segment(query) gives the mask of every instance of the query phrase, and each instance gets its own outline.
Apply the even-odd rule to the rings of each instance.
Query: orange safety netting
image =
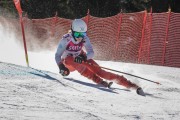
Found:
[[[133,13],[120,13],[116,15],[111,17],[103,18],[94,17],[89,14],[81,19],[85,20],[88,26],[88,30],[87,33],[89,37],[94,48],[95,54],[95,59],[102,60],[109,60],[136,63],[151,64],[156,65],[176,67],[180,67],[180,14],[171,12],[163,13],[148,13],[145,11],[141,12]],[[56,17],[44,19],[29,19],[25,17],[23,19],[23,23],[24,23],[27,42],[28,49],[31,50],[38,47],[41,49],[45,48],[52,49],[56,49],[57,45],[63,34],[67,33],[70,28],[72,20],[63,18]],[[35,47],[33,43],[37,43]]]

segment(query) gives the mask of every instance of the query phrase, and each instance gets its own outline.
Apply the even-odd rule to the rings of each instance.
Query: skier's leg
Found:
[[[105,87],[109,87],[108,88],[112,85],[112,82],[109,83],[105,81],[103,81],[103,79],[94,73],[85,66],[82,66],[86,68],[82,69],[77,69],[78,72],[83,76],[88,78],[89,79],[93,80],[95,83],[100,84]]]
[[[136,90],[137,94],[144,96],[145,96],[145,94],[141,87],[139,87],[139,86],[135,84],[130,81],[128,81],[125,77],[115,74],[114,74],[110,72],[108,72],[100,68],[100,67],[95,61],[91,59],[92,60],[89,60],[85,63],[84,63],[91,71],[96,72],[96,74],[103,78],[110,80],[114,80],[117,84],[122,85],[128,88],[131,88]],[[92,64],[92,65],[86,63],[88,62]]]
[[[68,56],[68,57],[64,59],[64,63],[66,67],[72,69],[76,70],[83,76],[88,78],[89,79],[93,80],[95,83],[99,84],[104,80],[102,79],[94,73],[88,69],[85,65],[74,62],[74,58],[72,56]]]
[[[125,78],[126,77],[120,76],[120,75],[105,71],[106,70],[101,69],[97,63],[93,60],[91,60],[93,59],[89,60],[88,59],[88,63],[82,63],[89,69],[93,72],[97,74],[99,76],[103,78],[108,80],[112,80],[116,82],[118,84],[124,86],[128,88],[132,88],[136,89],[140,87],[138,86]],[[92,65],[88,64],[89,63],[93,64]]]

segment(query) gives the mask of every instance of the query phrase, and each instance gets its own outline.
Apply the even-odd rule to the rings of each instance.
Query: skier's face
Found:
[[[86,32],[78,32],[74,31],[73,35],[74,33],[74,37],[78,38],[82,37],[83,39],[86,35]]]
[[[74,31],[73,34],[75,38],[78,42],[81,42],[86,35],[86,32],[78,32]]]
[[[81,37],[77,38],[74,38],[79,42],[81,42],[83,38]]]

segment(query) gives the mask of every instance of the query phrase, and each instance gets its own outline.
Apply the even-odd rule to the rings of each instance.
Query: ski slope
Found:
[[[129,80],[141,86],[146,94],[146,97],[137,95],[135,91],[130,91],[125,88],[114,83],[112,86],[115,90],[110,90],[94,84],[92,81],[85,78],[75,71],[68,76],[63,78],[62,76],[58,74],[58,69],[55,62],[54,55],[55,51],[44,51],[38,52],[28,51],[29,61],[30,67],[26,67],[26,63],[22,44],[20,38],[22,37],[17,37],[11,26],[9,28],[9,23],[3,24],[0,23],[0,97],[0,120],[140,120],[180,120],[180,68],[165,67],[117,62],[105,61],[97,61],[101,66],[129,73],[155,81],[159,82],[163,85],[159,85],[130,76],[124,75]],[[38,45],[34,46],[39,50]]]
[[[130,91],[123,87],[116,84],[111,85],[115,90],[110,90],[94,84],[93,82],[81,76],[77,72],[71,73],[69,77],[64,78],[56,73],[40,70],[38,69],[0,62],[0,118],[3,120],[7,120],[11,119],[16,120],[72,120],[76,119],[79,120],[124,120],[135,120],[139,119],[146,120],[152,120],[156,119],[167,120],[179,120],[180,116],[180,86],[179,77],[180,69],[176,68],[161,67],[155,66],[142,65],[123,63],[97,61],[103,66],[109,67],[109,64],[113,69],[117,69],[116,66],[120,66],[125,69],[127,66],[129,72],[154,80],[158,81],[163,85],[158,85],[138,79],[127,76],[126,77],[132,81],[137,83],[142,86],[146,94],[146,97],[140,96],[135,93],[135,91]]]

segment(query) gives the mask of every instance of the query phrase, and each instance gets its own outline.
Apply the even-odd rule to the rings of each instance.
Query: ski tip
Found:
[[[142,88],[139,87],[136,91],[137,94],[142,96],[146,97],[146,95],[142,89]]]

